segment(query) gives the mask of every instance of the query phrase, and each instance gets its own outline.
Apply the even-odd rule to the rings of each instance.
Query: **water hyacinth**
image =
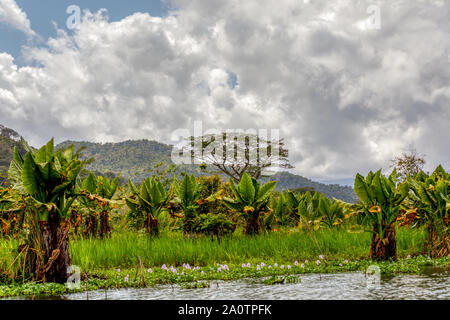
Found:
[[[122,271],[119,269],[117,269],[117,272],[120,273]]]
[[[278,264],[276,263],[275,262],[274,267],[278,267]]]
[[[270,264],[268,267],[269,269],[273,267],[271,266]]]
[[[260,270],[260,266],[258,264],[256,268],[257,270],[258,272]]]
[[[323,255],[319,255],[319,259],[322,259],[323,261],[324,257]]]
[[[298,266],[299,262],[298,264],[298,261],[295,261],[294,264],[296,266]]]
[[[287,268],[290,269],[291,269],[291,265],[288,265]]]
[[[129,278],[129,275],[127,275],[124,279],[125,282],[128,282]]]
[[[247,267],[250,267],[252,265],[249,263],[247,263]]]
[[[247,267],[246,266],[243,262],[242,267],[243,268]]]
[[[348,260],[346,260],[343,262],[347,264],[348,262]]]
[[[320,260],[317,260],[316,263],[317,266],[320,265]]]
[[[217,272],[222,272],[220,271],[222,270],[220,266],[217,270]]]
[[[304,264],[302,262],[301,267],[302,268],[304,268]]]
[[[167,264],[163,264],[161,268],[162,270],[166,270],[167,272],[168,269],[166,265]]]
[[[284,269],[284,265],[280,265],[282,266],[279,268]]]
[[[146,271],[148,271],[148,273],[152,273],[152,269],[150,268]]]
[[[305,263],[308,263],[308,260],[305,260]]]

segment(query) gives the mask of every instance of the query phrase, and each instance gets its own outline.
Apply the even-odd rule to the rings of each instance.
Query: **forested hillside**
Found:
[[[130,140],[118,143],[109,143],[103,144],[87,142],[81,142],[67,141],[58,145],[58,148],[66,147],[71,144],[74,144],[76,148],[87,147],[83,152],[86,158],[95,158],[95,161],[88,166],[88,169],[105,173],[107,172],[120,173],[122,177],[131,178],[138,183],[153,172],[154,167],[160,163],[164,164],[161,168],[167,167],[172,164],[170,156],[171,154],[172,146],[153,141],[145,140],[140,140],[134,141]],[[278,181],[277,186],[277,190],[302,188],[307,187],[324,194],[330,198],[334,197],[348,202],[352,202],[356,201],[356,195],[351,187],[336,185],[328,185],[313,181],[304,177],[286,172],[281,172],[270,178]],[[198,175],[214,173],[214,167],[209,166],[207,171],[202,171],[196,166],[183,165],[175,170],[179,173],[185,171],[190,174],[194,173]],[[223,176],[224,180],[229,177]]]
[[[25,153],[23,148],[20,143],[20,135],[15,131],[11,129],[5,127],[0,124],[0,184],[4,181],[11,161],[13,157],[14,146],[18,147],[19,151],[23,154]]]
[[[125,183],[129,177],[135,181],[139,182],[146,177],[155,173],[155,166],[162,163],[161,169],[169,167],[172,163],[170,155],[171,155],[172,146],[154,141],[144,140],[129,140],[118,143],[101,143],[66,141],[58,145],[57,148],[62,148],[74,144],[76,150],[85,147],[82,153],[86,159],[92,158],[96,159],[86,168],[100,174],[104,174],[112,177],[120,173],[122,178],[120,182]],[[334,197],[348,202],[352,202],[356,201],[356,196],[352,188],[345,186],[324,184],[310,180],[304,177],[286,172],[281,172],[269,178],[278,181],[277,186],[277,190],[303,188],[308,188],[322,193],[330,198]],[[18,147],[21,153],[25,152],[20,143],[20,135],[15,131],[0,125],[0,172],[5,178],[11,160],[12,160],[14,146]],[[204,172],[197,166],[184,165],[176,168],[176,172],[180,173],[184,171],[192,174],[201,175],[215,173],[214,168],[211,166]],[[225,181],[229,177],[223,176]],[[5,179],[0,177],[0,182]]]

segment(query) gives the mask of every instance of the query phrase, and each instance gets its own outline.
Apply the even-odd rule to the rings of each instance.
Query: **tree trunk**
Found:
[[[258,214],[257,216],[253,216],[248,219],[247,222],[246,229],[245,227],[244,234],[247,235],[259,235],[260,233],[261,228],[259,216]]]
[[[49,222],[40,222],[42,252],[43,254],[43,269],[37,271],[38,278],[41,278],[47,282],[64,283],[67,281],[68,277],[67,271],[71,264],[71,260],[69,248],[69,232],[70,224],[67,222],[60,222],[59,219],[51,218]]]
[[[429,256],[434,258],[445,257],[450,255],[450,238],[446,229],[445,225],[442,226],[442,230],[439,232],[437,227],[431,222],[428,226],[428,238],[426,244],[426,251],[428,252]]]
[[[145,225],[146,231],[149,235],[154,236],[158,236],[159,234],[159,224],[158,220],[154,218],[149,214],[145,222]]]
[[[184,212],[183,223],[183,230],[185,234],[191,234],[195,232],[195,221],[196,215],[194,210],[193,209],[189,209]]]
[[[388,227],[385,232],[384,238],[380,240],[380,234],[376,225],[373,226],[373,233],[371,246],[370,253],[370,258],[373,260],[392,260],[397,261],[396,250],[396,239],[395,224],[391,223]]]
[[[100,213],[100,228],[99,235],[102,240],[105,237],[109,237],[111,229],[109,225],[109,216],[108,211],[104,210]]]
[[[86,223],[85,236],[87,238],[92,237],[96,237],[97,235],[97,221],[95,215],[91,213],[89,213]]]

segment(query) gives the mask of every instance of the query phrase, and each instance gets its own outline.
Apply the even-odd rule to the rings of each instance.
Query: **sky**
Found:
[[[201,121],[204,129],[278,129],[289,150],[293,172],[320,181],[351,181],[355,174],[383,168],[389,172],[390,159],[414,147],[427,161],[426,170],[433,170],[439,163],[450,169],[450,4],[444,0],[276,0],[204,0],[126,1],[0,0],[0,123],[17,131],[33,145],[39,146],[53,137],[59,142],[68,139],[101,142],[117,142],[130,139],[149,139],[172,144],[172,135],[179,129],[193,130],[194,122]],[[76,4],[81,10],[81,21],[74,30],[65,23],[71,15],[66,8]]]

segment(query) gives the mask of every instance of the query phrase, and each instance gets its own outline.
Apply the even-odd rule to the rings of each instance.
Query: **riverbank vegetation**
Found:
[[[364,271],[371,264],[380,265],[383,272],[417,272],[427,265],[449,266],[450,175],[439,165],[431,175],[421,171],[412,175],[398,176],[395,169],[386,177],[380,170],[365,177],[358,174],[355,179],[355,192],[360,200],[356,204],[328,198],[317,192],[275,191],[276,181],[262,183],[244,172],[239,181],[224,182],[219,176],[190,176],[186,174],[168,179],[164,172],[156,174],[136,186],[131,180],[127,185],[119,186],[119,179],[112,180],[90,174],[83,180],[79,176],[87,162],[72,145],[63,150],[54,150],[53,140],[37,151],[22,143],[27,154],[22,154],[16,148],[9,172],[9,184],[0,189],[0,283],[0,296],[26,294],[28,288],[35,293],[61,290],[71,274],[72,266],[79,266],[88,288],[109,287],[144,286],[157,283],[177,283],[213,279],[229,279],[315,272]]]

